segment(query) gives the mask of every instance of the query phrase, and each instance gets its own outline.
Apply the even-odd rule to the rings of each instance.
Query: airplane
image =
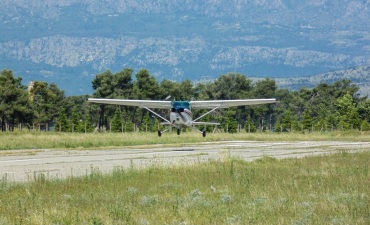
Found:
[[[206,135],[206,131],[201,131],[194,127],[197,125],[220,125],[220,123],[208,122],[199,122],[198,120],[211,113],[218,109],[225,108],[241,106],[252,105],[275,103],[278,101],[274,98],[268,99],[249,99],[227,100],[184,101],[152,100],[142,100],[120,99],[112,99],[92,98],[88,98],[87,101],[92,103],[107,104],[121,105],[128,106],[133,106],[146,109],[158,117],[165,121],[160,124],[164,125],[168,125],[171,127],[177,127],[177,134],[180,135],[181,127],[190,127],[201,133],[204,138]],[[197,118],[193,120],[193,115],[190,109],[210,109],[210,110]],[[169,120],[160,115],[151,109],[170,109]],[[163,130],[165,131],[158,130],[158,136],[161,137],[161,135],[170,129]]]

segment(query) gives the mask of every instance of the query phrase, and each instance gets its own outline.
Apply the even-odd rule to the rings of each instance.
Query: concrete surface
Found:
[[[370,142],[349,142],[327,141],[285,142],[268,142],[246,141],[231,141],[227,142],[214,142],[174,147],[153,146],[146,148],[126,148],[111,150],[56,150],[52,149],[0,151],[0,182],[28,182],[37,179],[42,173],[47,179],[58,178],[66,178],[70,176],[78,176],[89,175],[93,171],[99,170],[104,173],[112,172],[115,169],[142,168],[153,165],[171,165],[184,164],[184,165],[211,160],[221,160],[228,156],[237,157],[249,161],[259,158],[265,155],[271,156],[276,158],[301,157],[328,154],[344,151],[352,152],[359,151],[366,151],[370,150]]]

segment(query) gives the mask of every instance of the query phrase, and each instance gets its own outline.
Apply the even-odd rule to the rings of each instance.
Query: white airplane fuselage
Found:
[[[180,108],[176,109],[177,108],[172,108],[170,114],[170,120],[171,124],[178,126],[184,125],[185,126],[191,126],[192,118],[192,112],[188,109],[184,108]]]

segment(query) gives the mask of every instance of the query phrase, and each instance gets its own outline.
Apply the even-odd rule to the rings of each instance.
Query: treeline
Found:
[[[160,120],[146,110],[136,107],[91,104],[86,101],[87,97],[162,100],[171,95],[170,99],[183,100],[241,99],[250,98],[277,98],[280,103],[254,106],[238,107],[215,111],[212,115],[205,116],[202,121],[213,121],[222,123],[217,129],[226,132],[236,132],[241,129],[251,132],[258,130],[291,131],[315,131],[350,130],[370,130],[370,101],[365,97],[359,97],[356,92],[360,89],[349,80],[343,80],[330,84],[322,83],[311,89],[303,88],[297,92],[278,88],[274,80],[268,78],[253,83],[251,79],[241,74],[233,73],[222,75],[212,82],[194,85],[191,81],[174,82],[169,80],[157,81],[146,69],[142,69],[134,75],[132,69],[127,68],[114,74],[109,70],[96,76],[92,82],[94,92],[92,96],[68,96],[54,84],[49,84],[42,81],[34,81],[29,87],[22,85],[20,77],[14,77],[13,72],[9,70],[3,70],[0,75],[0,117],[2,131],[11,131],[19,129],[53,130],[63,132],[91,132],[95,130],[117,132],[131,132],[135,130],[146,131],[154,131],[158,129]],[[198,110],[193,112],[195,118],[206,112],[206,110]],[[160,115],[168,117],[168,110],[159,110]],[[207,127],[207,131],[212,131],[215,127]]]

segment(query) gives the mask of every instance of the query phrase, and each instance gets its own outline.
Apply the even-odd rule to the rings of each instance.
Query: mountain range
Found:
[[[40,80],[56,84],[69,95],[92,94],[91,82],[97,74],[109,70],[116,72],[128,67],[137,72],[140,68],[146,68],[159,80],[166,79],[181,81],[185,79],[200,80],[206,77],[216,78],[220,75],[230,72],[237,72],[252,77],[265,77],[290,80],[311,78],[318,74],[328,74],[334,71],[349,71],[353,68],[361,70],[370,65],[370,0],[320,0],[304,1],[282,0],[205,0],[201,1],[185,0],[63,0],[56,1],[39,0],[1,0],[0,5],[0,68],[12,69],[16,76],[21,76],[26,83],[32,80]],[[364,76],[370,79],[368,69]]]
[[[356,85],[360,88],[357,94],[359,94],[361,97],[370,96],[370,66],[365,66],[363,67],[353,68],[345,70],[332,71],[325,73],[321,74],[317,74],[309,76],[284,78],[275,78],[276,83],[280,88],[284,88],[289,89],[295,91],[299,91],[302,87],[309,88],[313,88],[321,83],[331,84],[337,81],[345,79],[350,80]],[[254,77],[250,77],[255,83],[263,78]]]

